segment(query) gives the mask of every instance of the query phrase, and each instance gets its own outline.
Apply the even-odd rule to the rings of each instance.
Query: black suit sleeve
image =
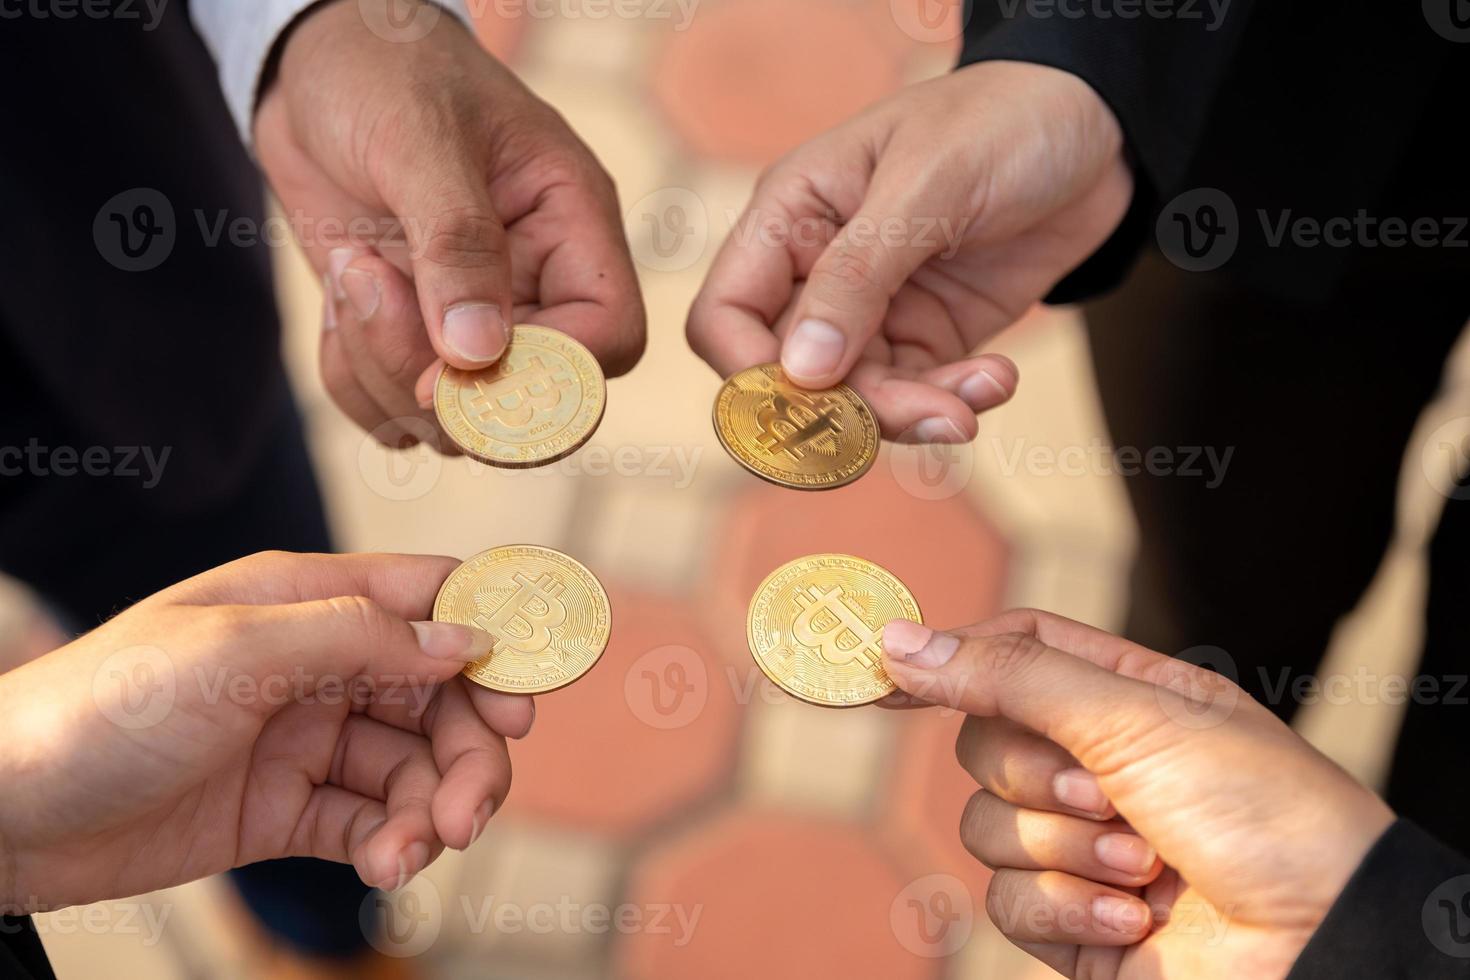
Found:
[[[56,980],[39,938],[29,917],[0,916],[0,978],[25,978],[29,980]]]
[[[1422,980],[1470,978],[1470,860],[1443,845],[1408,820],[1398,820],[1374,845],[1295,963],[1287,980],[1339,980],[1355,978]]]
[[[1047,301],[1072,303],[1113,287],[1121,281],[1147,238],[1158,202],[1175,196],[1203,135],[1211,106],[1228,76],[1256,0],[1115,0],[969,0],[960,67],[986,61],[1007,60],[1041,64],[1069,72],[1087,82],[1113,110],[1123,130],[1137,186],[1131,209],[1115,235],[1091,258],[1059,284]],[[1148,14],[1150,8],[1168,12],[1166,16]]]

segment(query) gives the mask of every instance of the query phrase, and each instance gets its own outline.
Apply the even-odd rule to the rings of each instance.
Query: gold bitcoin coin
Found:
[[[434,400],[436,415],[442,428],[462,451],[483,462],[497,467],[526,468],[547,464],[575,452],[592,436],[601,421],[606,403],[606,383],[597,361],[583,345],[565,334],[545,327],[521,325],[514,328],[508,348],[496,364],[480,371],[463,371],[446,365],[436,381]]]
[[[539,546],[520,545],[495,548],[468,559],[447,578],[435,599],[434,620],[473,626],[490,633],[496,639],[490,655],[465,667],[464,675],[482,686],[507,693],[538,694],[562,688],[590,670],[604,652],[610,636],[611,618],[608,596],[598,579],[582,564],[560,552]]]
[[[881,637],[884,624],[897,617],[922,622],[918,604],[906,586],[887,570],[867,560],[843,554],[822,554],[801,558],[781,566],[767,577],[752,599],[747,622],[748,643],[755,661],[768,678],[784,690],[805,701],[824,706],[845,707],[875,702],[897,689],[881,665]]]
[[[879,427],[869,406],[854,389],[842,384],[828,390],[807,391],[788,382],[776,363],[745,369],[725,381],[714,405],[714,426],[721,444],[736,461],[758,476],[784,487],[806,490],[825,490],[844,486],[862,476],[875,461],[880,441]]]

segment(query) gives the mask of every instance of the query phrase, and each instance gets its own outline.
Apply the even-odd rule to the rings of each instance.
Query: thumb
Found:
[[[794,327],[783,343],[780,362],[788,378],[807,388],[831,387],[847,375],[872,337],[881,329],[892,299],[909,277],[941,248],[936,236],[914,233],[918,223],[904,216],[911,210],[903,200],[871,201],[838,232],[811,269],[793,315]]]
[[[511,262],[505,229],[493,205],[481,166],[471,157],[460,154],[427,168],[419,161],[399,169],[407,182],[395,198],[386,200],[403,222],[422,316],[435,352],[452,366],[464,369],[482,368],[498,359],[507,345],[514,306],[511,284]]]
[[[1188,715],[1185,699],[1171,689],[1121,675],[1088,660],[1052,647],[1031,633],[1020,632],[979,635],[944,634],[902,619],[888,624],[883,632],[884,666],[897,686],[922,700],[954,708],[972,716],[1007,718],[1040,734],[1069,751],[1089,772],[1112,770],[1139,749],[1142,738],[1176,729],[1177,738],[1191,734],[1191,729],[1174,721]],[[1150,751],[1159,748],[1159,741],[1150,738]]]

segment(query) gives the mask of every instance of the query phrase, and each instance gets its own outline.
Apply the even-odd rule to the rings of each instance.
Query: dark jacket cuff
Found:
[[[1470,860],[1442,844],[1406,819],[1395,822],[1370,850],[1294,964],[1287,980],[1342,980],[1348,978],[1431,980],[1438,978],[1470,978]]]

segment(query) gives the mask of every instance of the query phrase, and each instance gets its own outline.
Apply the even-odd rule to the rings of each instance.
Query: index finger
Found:
[[[386,610],[408,621],[431,619],[433,602],[441,585],[459,563],[456,559],[440,556],[388,554],[362,554],[340,555],[264,552],[231,562],[185,581],[158,594],[157,599],[187,605],[231,604],[238,605],[260,605],[296,603],[347,596],[361,596],[372,600]]]

